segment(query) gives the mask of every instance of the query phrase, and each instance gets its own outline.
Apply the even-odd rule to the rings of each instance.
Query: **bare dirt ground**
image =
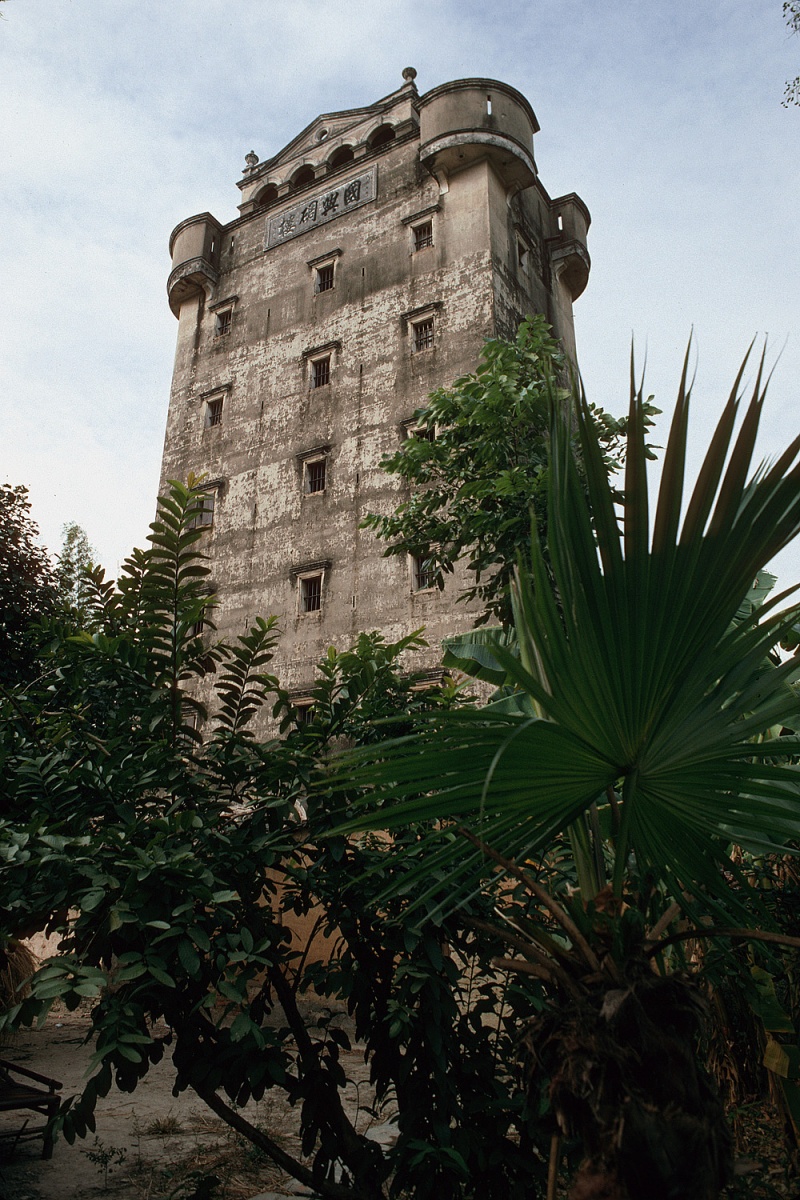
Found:
[[[10,1143],[0,1144],[0,1200],[234,1200],[270,1200],[284,1196],[308,1196],[307,1192],[215,1117],[191,1091],[172,1096],[173,1071],[166,1055],[131,1095],[114,1090],[98,1104],[96,1133],[70,1146],[60,1139],[50,1161],[41,1160],[42,1140],[22,1141],[9,1157]],[[740,1109],[736,1124],[741,1173],[729,1193],[732,1200],[799,1200],[798,1175],[788,1160],[776,1112],[765,1102]],[[88,1011],[69,1013],[55,1009],[43,1028],[22,1034],[0,1048],[0,1056],[62,1081],[64,1097],[79,1092],[92,1052],[83,1042],[89,1025]],[[341,1057],[346,1074],[353,1081],[347,1092],[348,1108],[359,1129],[386,1143],[394,1133],[391,1124],[377,1125],[365,1110],[371,1098],[363,1052],[357,1048]],[[269,1096],[244,1110],[248,1120],[264,1128],[290,1152],[300,1157],[298,1135],[299,1113],[287,1106],[280,1095]],[[19,1127],[21,1114],[0,1115],[0,1121]]]
[[[10,1155],[11,1143],[0,1144],[0,1200],[95,1200],[101,1196],[121,1200],[211,1200],[246,1200],[271,1194],[300,1196],[308,1193],[219,1120],[191,1091],[172,1096],[173,1070],[167,1054],[131,1095],[113,1089],[98,1105],[96,1134],[70,1145],[59,1139],[51,1161],[41,1160],[42,1139],[21,1142]],[[62,1081],[64,1098],[80,1090],[92,1050],[83,1041],[89,1024],[87,1011],[70,1012],[55,1009],[42,1029],[25,1032],[0,1049],[0,1057]],[[299,1154],[297,1131],[300,1114],[269,1093],[261,1103],[252,1103],[243,1111],[249,1121],[264,1128],[289,1151]],[[368,1070],[357,1048],[342,1058],[346,1073],[354,1082],[348,1090],[349,1109],[363,1132],[371,1122],[363,1107],[369,1101]],[[25,1116],[18,1113],[0,1116],[6,1127],[18,1128]],[[31,1125],[41,1123],[37,1114],[31,1114]],[[209,1188],[212,1177],[219,1182],[215,1190]]]

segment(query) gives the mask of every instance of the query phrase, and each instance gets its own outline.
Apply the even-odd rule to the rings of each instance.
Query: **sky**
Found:
[[[767,359],[775,368],[759,446],[761,457],[775,456],[798,431],[800,374],[800,108],[782,108],[784,82],[800,73],[800,41],[784,27],[779,0],[513,0],[290,0],[228,0],[3,0],[0,17],[0,271],[6,308],[0,327],[0,480],[27,485],[43,541],[55,553],[64,522],[79,522],[111,575],[134,546],[144,544],[154,511],[177,327],[166,301],[169,233],[181,219],[208,210],[224,223],[235,218],[245,153],[270,158],[318,114],[368,104],[400,87],[403,67],[415,66],[419,91],[471,75],[506,81],[529,98],[541,126],[534,148],[541,179],[552,197],[576,191],[591,211],[591,281],[574,308],[580,367],[589,397],[617,415],[626,409],[631,343],[658,406],[670,414],[690,333],[696,378],[691,453],[695,470],[750,339],[767,335]],[[800,546],[791,546],[776,564],[782,586],[800,581]],[[653,440],[666,443],[666,416]]]

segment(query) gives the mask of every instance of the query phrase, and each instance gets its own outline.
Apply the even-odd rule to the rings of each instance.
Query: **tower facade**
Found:
[[[207,212],[181,222],[172,234],[168,301],[179,322],[161,480],[205,474],[204,550],[210,555],[218,603],[213,616],[222,637],[244,632],[256,616],[278,614],[283,634],[275,670],[300,703],[319,656],[332,644],[343,650],[363,630],[380,629],[389,640],[424,625],[432,648],[425,666],[436,667],[441,637],[471,626],[475,613],[455,601],[465,582],[456,572],[443,591],[430,587],[423,563],[383,557],[383,545],[359,525],[366,512],[391,512],[404,498],[404,485],[381,470],[380,460],[414,432],[413,416],[431,391],[474,369],[486,337],[513,334],[524,315],[544,313],[571,356],[575,353],[572,304],[587,284],[589,212],[576,194],[551,199],[538,178],[532,147],[538,124],[529,102],[511,86],[487,79],[460,79],[419,95],[409,67],[398,90],[367,107],[322,114],[270,159],[248,154],[237,220],[223,225]]]

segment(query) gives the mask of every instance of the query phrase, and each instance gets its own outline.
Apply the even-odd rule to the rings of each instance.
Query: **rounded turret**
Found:
[[[591,263],[586,244],[588,230],[591,220],[589,210],[577,194],[572,193],[551,200],[550,204],[556,231],[549,241],[551,265],[557,276],[567,288],[573,301],[581,295],[587,285]]]
[[[174,230],[170,238],[170,251],[172,259],[172,267],[167,286],[170,307],[175,315],[179,316],[182,303],[201,292],[209,299],[219,277],[219,260],[222,226],[210,213],[206,212],[183,220]]]
[[[523,95],[508,85],[492,79],[470,78],[443,84],[426,93],[419,100],[420,124],[420,160],[435,174],[451,174],[481,159],[488,159],[510,191],[519,191],[534,184],[537,174],[533,151],[533,136],[540,129],[534,111]]]

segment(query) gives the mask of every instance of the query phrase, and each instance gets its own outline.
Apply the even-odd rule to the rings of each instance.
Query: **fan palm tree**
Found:
[[[750,469],[766,389],[763,355],[736,435],[745,358],[683,511],[690,391],[687,352],[652,522],[648,494],[643,391],[631,381],[624,503],[620,522],[585,397],[577,393],[574,413],[552,404],[547,556],[534,538],[530,568],[518,567],[512,591],[517,649],[496,642],[490,652],[517,689],[519,711],[461,711],[430,719],[409,736],[343,762],[340,771],[387,802],[347,828],[383,827],[434,817],[436,824],[407,882],[422,910],[462,903],[500,869],[507,881],[498,892],[498,929],[515,957],[501,963],[544,979],[552,1004],[526,1031],[533,1084],[546,1075],[550,1102],[563,1132],[581,1136],[585,1153],[571,1196],[714,1197],[730,1173],[730,1146],[721,1108],[695,1054],[704,1006],[701,991],[677,965],[674,944],[686,935],[771,939],[777,934],[748,927],[767,920],[730,857],[732,844],[758,854],[791,851],[800,839],[799,739],[775,734],[795,725],[799,706],[792,684],[800,668],[797,658],[776,666],[768,653],[798,618],[797,608],[780,611],[788,592],[742,615],[757,572],[800,531],[800,437],[774,462]],[[571,888],[545,886],[555,850]],[[580,438],[589,499],[569,446],[576,423]]]

